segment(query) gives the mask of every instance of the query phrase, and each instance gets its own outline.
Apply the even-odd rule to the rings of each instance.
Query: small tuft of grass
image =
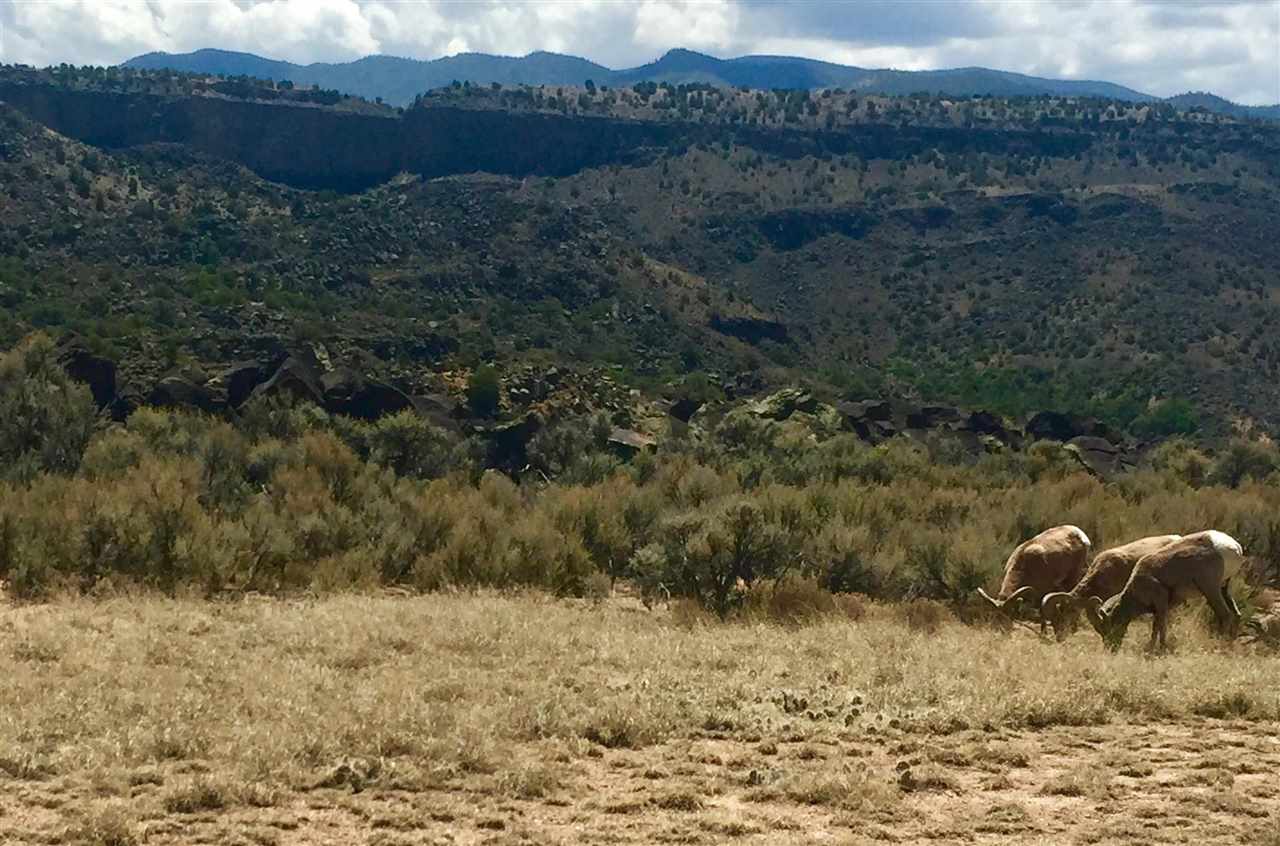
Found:
[[[973,829],[979,834],[1012,835],[1034,830],[1035,826],[1031,815],[1021,804],[1005,802],[990,807]]]
[[[22,753],[15,757],[0,757],[0,772],[16,780],[25,781],[43,781],[55,774],[54,768],[40,756],[34,753]]]
[[[801,804],[838,808],[880,807],[894,804],[899,798],[899,791],[889,781],[876,779],[869,769],[862,768],[833,775],[828,774],[795,776],[781,782],[781,791],[789,800]]]
[[[634,713],[621,708],[611,708],[595,715],[581,731],[582,737],[607,749],[638,749],[648,745],[655,740],[655,732],[652,726],[645,723]]]
[[[699,823],[700,828],[707,833],[724,837],[737,838],[760,834],[763,830],[757,826],[750,825],[742,820],[704,820]]]
[[[1012,745],[987,743],[976,747],[970,751],[970,757],[977,766],[987,769],[994,767],[1009,768],[1027,768],[1030,764],[1030,756],[1026,750]]]
[[[611,815],[632,815],[642,813],[645,809],[645,803],[635,800],[624,800],[624,801],[609,803],[604,806],[604,813]]]
[[[534,764],[517,769],[505,771],[500,774],[498,781],[500,790],[505,794],[515,798],[529,800],[545,798],[561,789],[562,783],[559,770],[551,766],[540,764]]]
[[[685,812],[693,812],[700,811],[704,805],[703,800],[696,794],[686,789],[665,794],[654,799],[654,805],[665,810],[669,810]]]
[[[22,639],[14,642],[11,647],[11,653],[15,661],[37,663],[52,663],[60,660],[64,652],[63,645],[47,637],[28,635]]]
[[[1048,796],[1104,798],[1111,776],[1101,768],[1093,767],[1079,767],[1058,773],[1041,786],[1040,794]]]
[[[225,809],[231,803],[228,789],[225,785],[202,776],[197,776],[186,783],[173,788],[164,795],[162,805],[167,812],[178,814],[192,814]]]
[[[70,839],[79,846],[137,846],[140,842],[136,825],[130,817],[126,809],[116,802],[98,806],[90,810],[83,821],[69,832]]]
[[[131,787],[154,786],[159,786],[163,785],[164,781],[163,775],[157,771],[149,768],[145,768],[130,772],[127,777],[127,784]]]
[[[938,792],[953,791],[959,789],[953,777],[941,768],[933,765],[926,765],[916,769],[904,769],[900,772],[898,782],[900,788],[906,792],[925,792],[934,791]]]

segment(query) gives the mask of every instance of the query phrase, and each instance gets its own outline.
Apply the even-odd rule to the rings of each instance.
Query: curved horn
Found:
[[[1097,632],[1101,635],[1105,635],[1105,613],[1103,610],[1103,604],[1101,599],[1097,597],[1091,597],[1084,603],[1084,610],[1092,625]]]
[[[981,597],[995,608],[999,609],[1003,606],[1003,602],[996,599],[991,596],[981,587],[977,588],[977,592]]]
[[[1023,604],[1029,601],[1029,596],[1035,592],[1035,588],[1031,586],[1023,586],[1015,591],[1004,601],[1003,606],[1007,613],[1011,614],[1016,614]]]
[[[1044,596],[1041,602],[1041,617],[1053,626],[1057,639],[1061,640],[1066,636],[1068,619],[1073,617],[1079,606],[1077,599],[1073,594],[1066,592],[1054,592]]]

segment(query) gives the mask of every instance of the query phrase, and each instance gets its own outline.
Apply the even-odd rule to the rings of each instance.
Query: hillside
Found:
[[[1243,118],[1253,118],[1271,120],[1280,120],[1280,104],[1269,106],[1245,106],[1234,103],[1207,92],[1190,92],[1170,98],[1166,101],[1181,109],[1202,109],[1206,111]]]
[[[120,380],[140,402],[169,377],[200,385],[240,361],[274,362],[301,345],[409,394],[459,396],[467,372],[492,360],[504,377],[504,411],[513,418],[554,393],[556,379],[583,385],[566,403],[604,406],[626,425],[644,424],[643,399],[669,396],[693,372],[732,396],[802,381],[832,400],[898,395],[992,410],[1018,419],[1041,408],[1090,414],[1142,436],[1194,430],[1218,434],[1240,417],[1272,429],[1280,425],[1280,350],[1271,331],[1280,317],[1280,249],[1273,232],[1280,206],[1280,132],[1268,126],[1162,106],[1070,98],[952,100],[750,92],[640,84],[627,89],[449,89],[399,113],[367,104],[272,101],[276,87],[215,90],[176,75],[110,70],[69,76],[10,70],[0,75],[5,231],[0,234],[0,340],[9,343],[32,328],[74,329],[120,362]]]
[[[348,63],[293,64],[230,51],[205,49],[185,54],[148,53],[126,61],[124,67],[153,70],[166,69],[202,74],[243,75],[343,91],[396,105],[407,105],[416,95],[458,81],[476,84],[582,86],[590,79],[595,85],[624,86],[639,82],[696,83],[769,90],[839,88],[884,95],[928,94],[951,96],[1030,96],[1101,97],[1133,102],[1152,102],[1160,99],[1111,82],[1049,79],[978,67],[925,71],[858,68],[803,58],[759,55],[722,59],[682,49],[671,50],[653,62],[636,68],[614,70],[579,58],[539,51],[520,58],[469,53],[428,61],[373,55]],[[1280,107],[1244,107],[1212,95],[1187,94],[1167,100],[1180,107],[1198,107],[1239,117],[1280,118]]]

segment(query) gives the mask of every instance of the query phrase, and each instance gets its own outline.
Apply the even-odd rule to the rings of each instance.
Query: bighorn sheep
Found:
[[[1184,601],[1196,591],[1205,597],[1224,632],[1233,631],[1240,618],[1240,613],[1229,593],[1229,580],[1239,572],[1245,554],[1239,542],[1220,531],[1208,530],[1189,535],[1139,559],[1122,591],[1104,601],[1094,597],[1084,607],[1092,625],[1112,651],[1118,651],[1130,621],[1146,612],[1154,615],[1150,648],[1165,648],[1169,610]]]
[[[1038,610],[1043,596],[1050,592],[1070,590],[1079,580],[1088,561],[1091,543],[1086,534],[1076,526],[1062,525],[1044,531],[1019,545],[1007,559],[1002,584],[996,599],[980,587],[978,591],[984,599],[1010,618],[1016,618],[1024,607]],[[1046,623],[1041,618],[1040,624],[1042,634]]]
[[[1181,535],[1161,535],[1143,538],[1100,552],[1093,560],[1082,577],[1069,592],[1057,592],[1046,594],[1041,602],[1041,617],[1052,626],[1057,640],[1061,641],[1078,626],[1080,611],[1085,603],[1095,597],[1104,600],[1122,591],[1138,561],[1147,555],[1181,539]]]

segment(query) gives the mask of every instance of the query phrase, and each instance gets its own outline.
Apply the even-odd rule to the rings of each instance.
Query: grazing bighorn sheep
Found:
[[[1024,607],[1039,610],[1041,600],[1046,593],[1068,590],[1078,582],[1088,561],[1091,543],[1086,534],[1079,528],[1071,525],[1062,525],[1044,531],[1016,547],[1007,560],[1002,584],[996,599],[980,587],[979,594],[994,607],[1013,620]],[[1046,623],[1041,618],[1040,624],[1042,634]]]
[[[1203,595],[1214,612],[1220,627],[1225,632],[1233,631],[1240,618],[1240,613],[1229,593],[1229,580],[1239,572],[1245,554],[1239,542],[1220,531],[1210,530],[1189,535],[1140,559],[1121,592],[1103,601],[1095,597],[1085,605],[1086,614],[1110,651],[1118,651],[1130,621],[1143,614],[1153,613],[1152,637],[1148,649],[1165,648],[1169,610],[1197,592]]]
[[[1045,594],[1041,602],[1041,617],[1052,626],[1057,640],[1061,641],[1077,627],[1081,610],[1086,602],[1096,597],[1104,600],[1122,591],[1138,561],[1147,555],[1181,539],[1181,535],[1172,534],[1147,537],[1100,552],[1093,560],[1082,577],[1070,591]]]

